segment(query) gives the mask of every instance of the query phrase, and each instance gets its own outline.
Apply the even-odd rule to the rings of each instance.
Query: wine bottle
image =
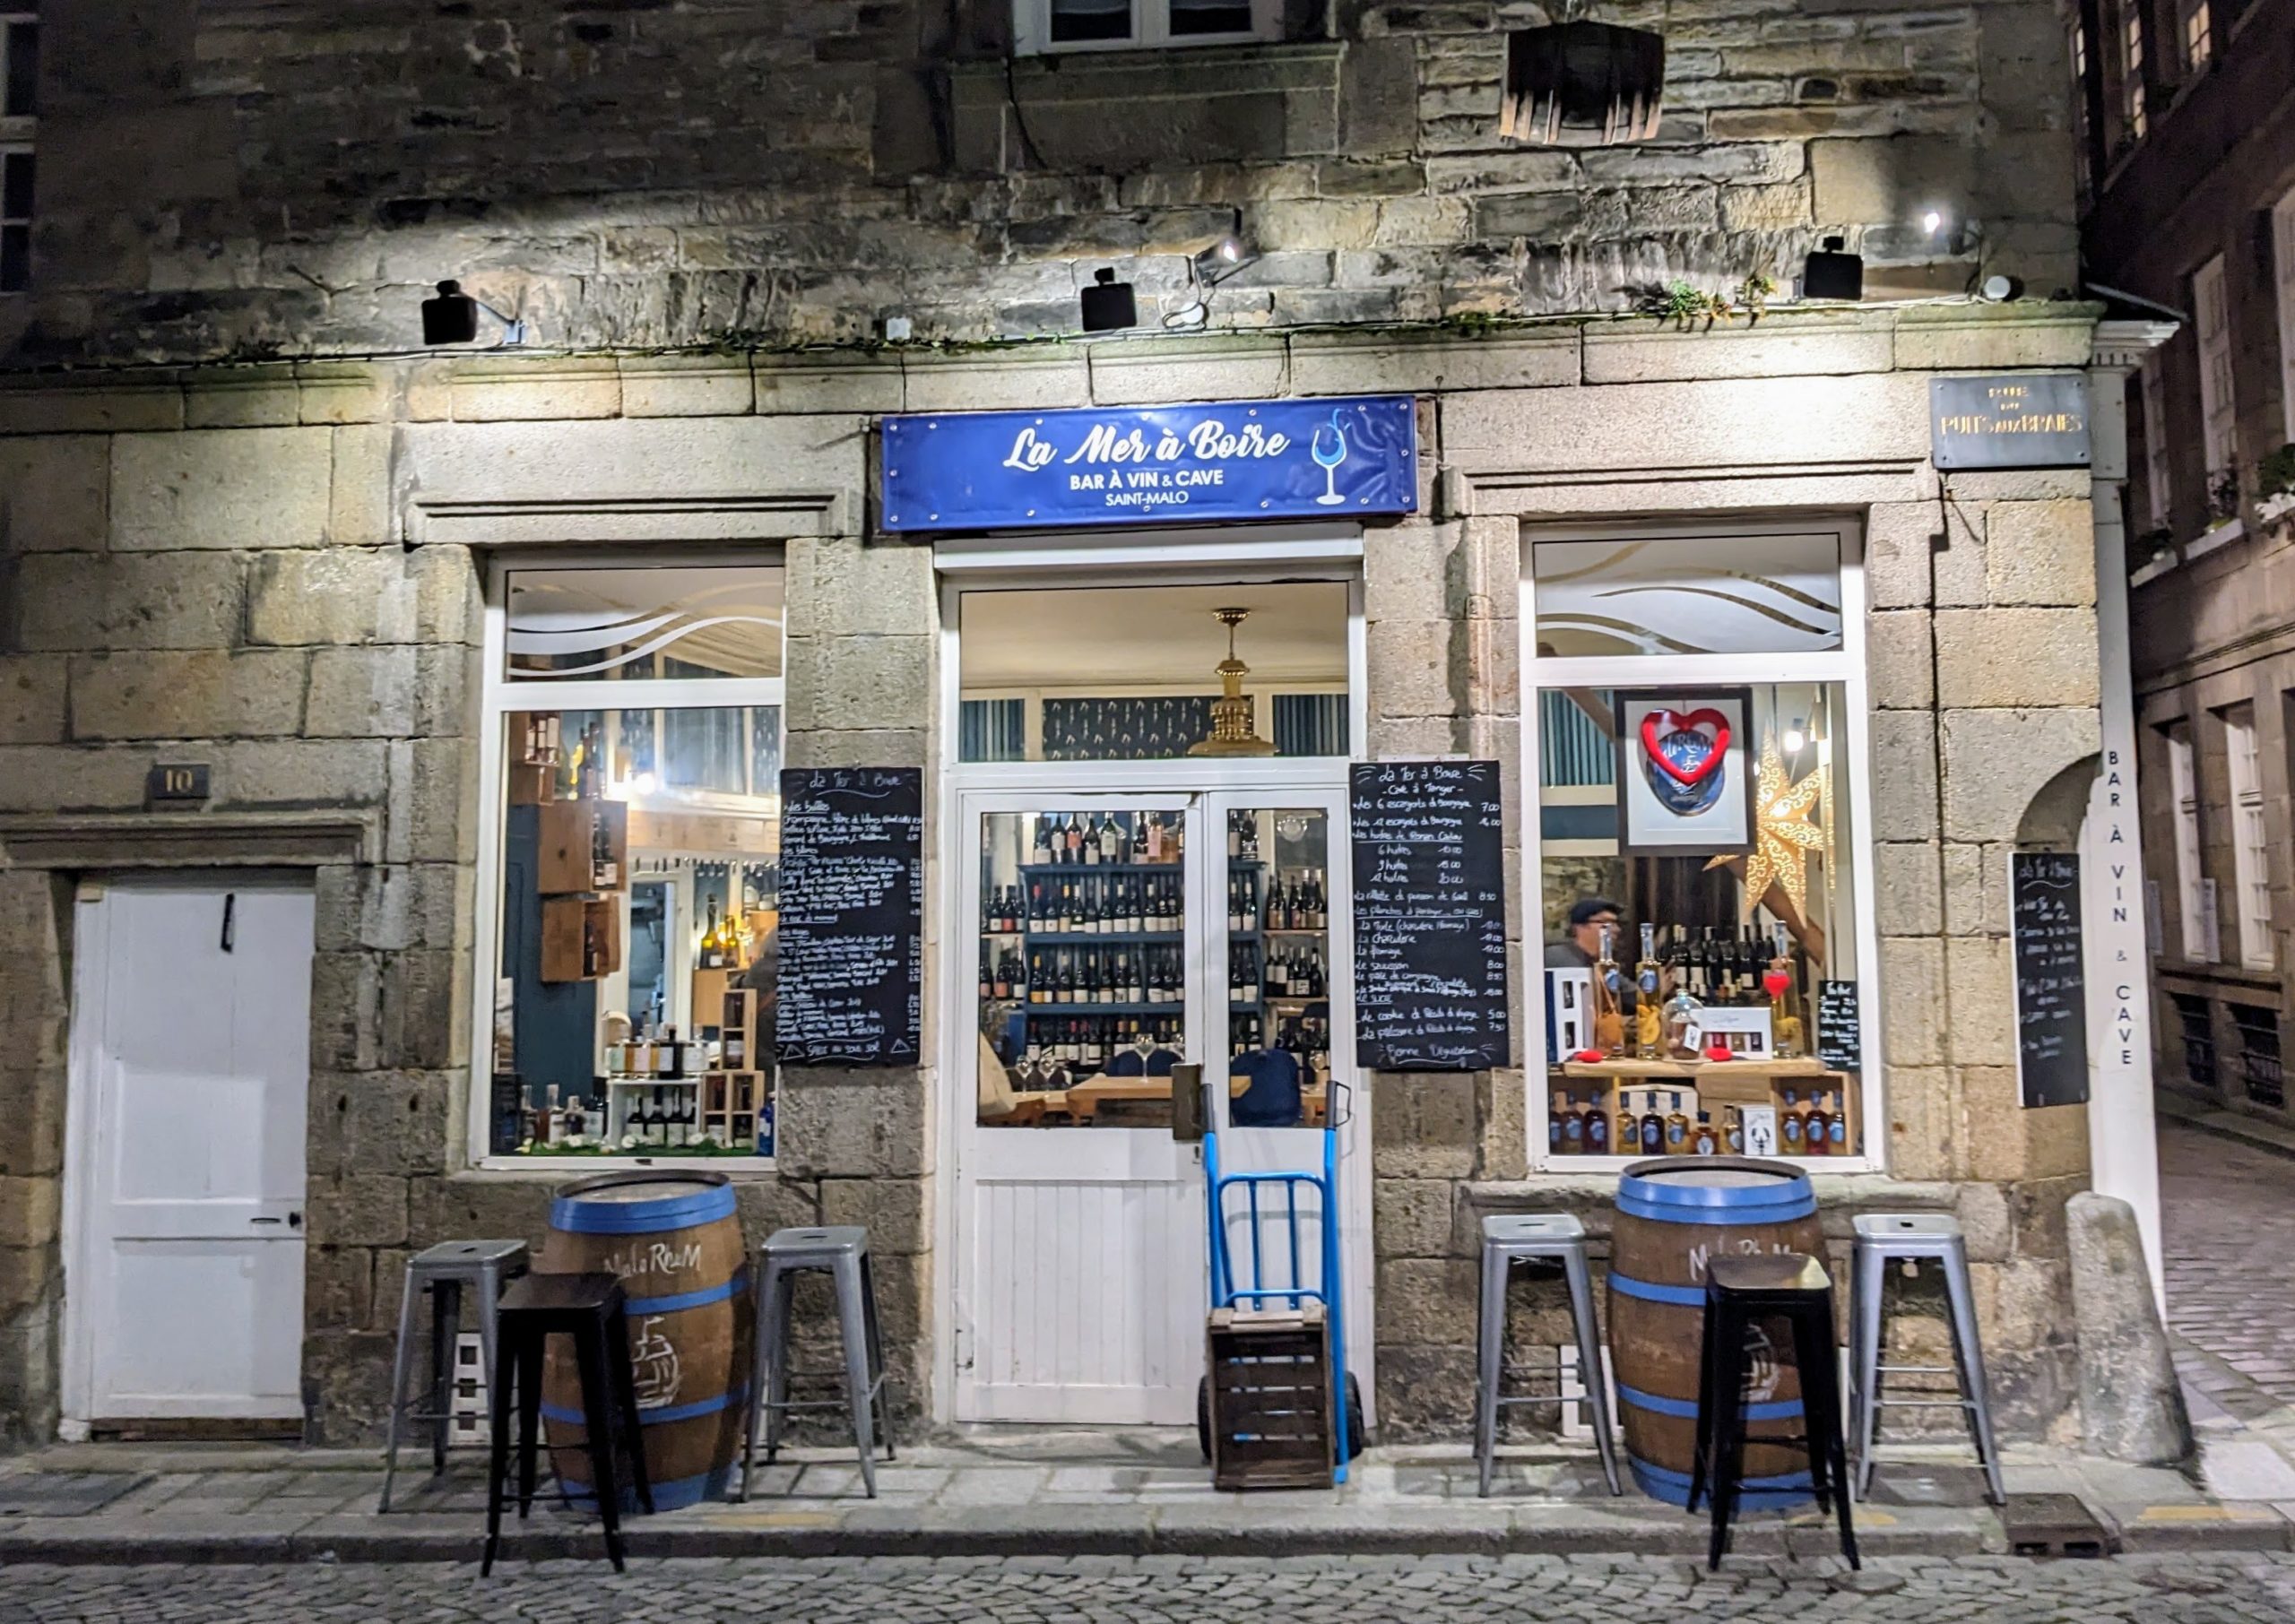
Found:
[[[1593,975],[1594,1045],[1606,1058],[1621,1054],[1624,1041],[1624,1019],[1621,1006],[1622,974],[1613,955],[1612,926],[1600,927],[1598,952]]]
[[[1635,979],[1638,996],[1635,1012],[1636,1058],[1651,1061],[1663,1057],[1663,1015],[1660,997],[1663,972],[1657,956],[1654,924],[1645,921],[1641,924],[1641,958],[1636,967]]]
[[[1123,837],[1112,814],[1103,821],[1100,832],[1100,860],[1103,863],[1113,865],[1121,861],[1124,847]]]

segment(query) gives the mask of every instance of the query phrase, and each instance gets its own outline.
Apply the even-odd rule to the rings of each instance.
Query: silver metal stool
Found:
[[[888,1460],[895,1459],[884,1395],[885,1369],[866,1230],[857,1226],[782,1230],[770,1236],[762,1248],[751,1406],[740,1499],[748,1500],[762,1423],[767,1464],[775,1458],[785,1412],[801,1409],[848,1408],[867,1496],[875,1499],[874,1447],[879,1432],[885,1437]],[[844,1399],[792,1404],[788,1397],[791,1309],[795,1274],[808,1271],[825,1271],[832,1275],[844,1353],[846,1393]]]
[[[1877,1411],[1883,1407],[1956,1407],[1965,1413],[1994,1504],[2005,1503],[2003,1479],[1988,1409],[1988,1385],[1983,1364],[1963,1235],[1956,1217],[1940,1214],[1866,1215],[1855,1218],[1851,1273],[1850,1434],[1856,1444],[1855,1493],[1861,1500],[1869,1489],[1875,1464],[1874,1454]],[[1954,1354],[1953,1367],[1887,1366],[1880,1363],[1884,1339],[1884,1298],[1886,1266],[1891,1261],[1936,1261],[1944,1271]],[[1887,1397],[1883,1395],[1881,1378],[1888,1374],[1956,1375],[1958,1397]]]
[[[1488,1215],[1483,1223],[1476,1451],[1479,1470],[1479,1494],[1488,1496],[1494,1468],[1499,1409],[1512,1405],[1572,1403],[1558,1390],[1553,1395],[1503,1395],[1508,1291],[1512,1265],[1528,1260],[1559,1261],[1565,1271],[1574,1322],[1581,1380],[1603,1468],[1613,1495],[1622,1494],[1605,1386],[1583,1224],[1572,1215],[1558,1214]]]
[[[408,1420],[432,1425],[433,1477],[443,1473],[449,1435],[454,1364],[463,1294],[466,1288],[476,1299],[482,1353],[481,1369],[490,1382],[496,1361],[498,1300],[511,1281],[528,1272],[528,1248],[524,1240],[484,1240],[437,1243],[409,1259],[400,1310],[386,1437],[385,1471],[377,1512],[388,1512],[403,1425]],[[432,1299],[431,1367],[428,1406],[410,1403],[406,1390],[412,1361],[418,1298],[426,1293]]]

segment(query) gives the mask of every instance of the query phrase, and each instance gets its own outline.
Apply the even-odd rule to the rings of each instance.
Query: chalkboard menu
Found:
[[[782,1064],[880,1065],[915,1061],[921,1051],[922,852],[922,773],[916,769],[784,769],[781,782],[783,799],[775,1041]]]
[[[2025,1108],[2081,1103],[2089,1098],[2079,858],[2069,852],[2013,852],[2012,857],[2012,927],[2020,1087]]]
[[[1367,1069],[1477,1070],[1508,1064],[1510,1045],[1500,770],[1494,762],[1385,762],[1355,764],[1352,775],[1353,887],[1358,1060]]]
[[[1861,1068],[1861,1018],[1858,983],[1852,980],[1822,980],[1819,985],[1816,1015],[1816,1040],[1818,1058],[1827,1069],[1854,1072]]]

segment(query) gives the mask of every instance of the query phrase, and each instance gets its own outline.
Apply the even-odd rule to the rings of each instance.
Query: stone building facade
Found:
[[[2131,621],[2143,775],[2159,791],[2147,801],[2146,853],[2154,901],[2159,1075],[2171,1107],[2287,1123],[2278,1036],[2291,1012],[2284,965],[2291,874],[2286,694],[2295,682],[2289,659],[2288,549],[2295,530],[2295,6],[2263,3],[2213,5],[2187,18],[2104,8],[2112,48],[2091,52],[2089,94],[2100,108],[2083,238],[2092,278],[2152,306],[2137,311],[2169,336],[2132,379],[2128,408],[2138,446],[2129,493]],[[2152,43],[2131,85],[2127,45],[2138,35]],[[2137,99],[2145,109],[2140,131],[2128,112]]]
[[[1966,1223],[2003,1424],[2031,1436],[2075,1424],[2064,1201],[2090,1183],[2087,1111],[2018,1109],[2005,887],[2010,851],[2076,838],[2100,745],[2095,531],[2087,470],[1939,474],[1929,456],[1928,382],[1941,374],[2080,371],[2095,360],[2096,306],[2046,297],[2076,280],[2063,33],[2041,0],[1897,7],[1835,0],[1643,0],[1601,14],[1665,32],[1671,67],[1658,138],[1630,147],[1511,148],[1494,134],[1504,30],[1544,20],[1525,4],[1288,6],[1279,40],[1185,50],[1007,59],[1009,7],[741,4],[620,8],[261,5],[45,4],[33,289],[0,303],[10,373],[0,389],[0,1091],[18,1127],[0,1150],[0,1419],[16,1438],[51,1435],[65,1404],[74,901],[107,876],[159,867],[290,869],[316,885],[302,1385],[307,1437],[355,1440],[377,1430],[404,1257],[436,1239],[540,1232],[553,1178],[473,1165],[471,1033],[484,989],[477,860],[500,786],[482,782],[480,696],[489,566],[563,551],[717,549],[786,566],[786,761],[922,767],[928,785],[927,1012],[963,926],[941,906],[932,791],[953,757],[935,548],[884,535],[875,498],[875,424],[886,414],[1407,393],[1418,401],[1419,512],[1360,527],[1366,757],[1468,754],[1507,763],[1509,859],[1522,886],[1524,650],[1516,609],[1527,534],[1591,521],[1835,516],[1861,536],[1867,850],[1878,1089],[1860,1170],[1819,1179],[1834,1238],[1859,1208],[1950,1207]],[[1477,1221],[1488,1211],[1568,1205],[1603,1230],[1612,1180],[1537,1166],[1533,1019],[1521,1009],[1511,1068],[1366,1078],[1377,1406],[1389,1436],[1457,1435],[1468,1403]],[[949,1417],[946,1117],[971,1098],[929,1013],[922,1065],[786,1074],[775,1165],[737,1174],[745,1224],[859,1221],[871,1229],[904,1426]],[[1869,302],[1684,324],[1632,314],[1640,285],[1678,276],[1710,290],[1792,270],[1827,230],[1866,252]],[[1207,334],[1073,336],[1077,289],[1112,266],[1150,311],[1187,287],[1189,255],[1234,231],[1260,257],[1217,290]],[[446,275],[534,324],[527,351],[417,352],[415,301]],[[153,764],[209,763],[210,796],[190,810],[146,804]],[[2008,265],[2037,297],[1991,306],[1957,298],[1972,272]],[[1520,998],[1546,924],[1520,895],[1508,911]],[[1985,223],[1981,238],[1937,241],[1918,217],[1932,205]]]

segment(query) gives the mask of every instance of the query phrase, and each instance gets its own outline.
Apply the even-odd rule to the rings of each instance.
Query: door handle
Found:
[[[270,1215],[255,1216],[249,1221],[251,1224],[259,1225],[275,1225],[281,1223],[285,1221],[277,1216]]]
[[[223,909],[220,944],[221,952],[228,954],[235,951],[235,916],[236,893],[227,893]]]
[[[303,1214],[299,1212],[291,1212],[283,1218],[274,1215],[259,1215],[248,1220],[252,1225],[277,1225],[282,1223],[299,1230],[303,1223]]]

